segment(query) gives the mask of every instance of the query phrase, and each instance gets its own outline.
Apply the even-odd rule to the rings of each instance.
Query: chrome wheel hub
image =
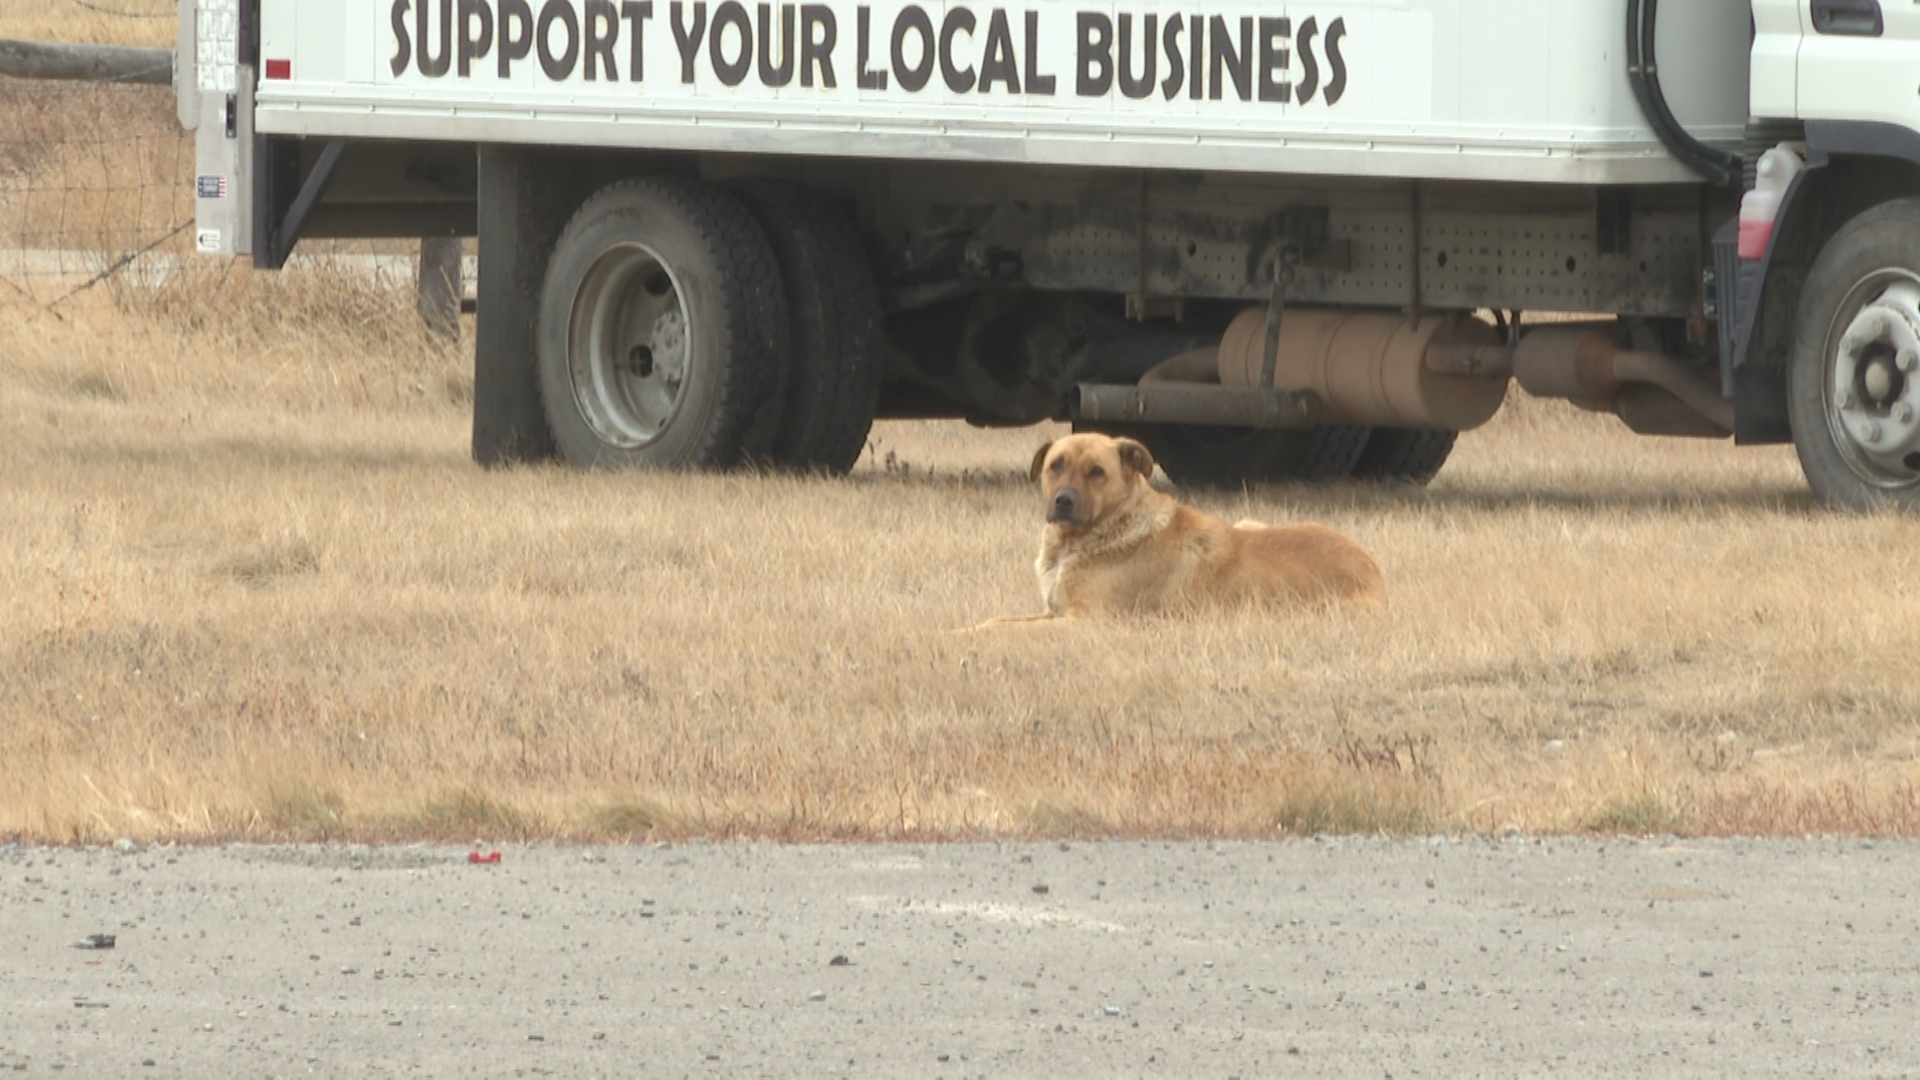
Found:
[[[1904,273],[1863,282],[1859,291],[1871,296],[1845,323],[1831,352],[1827,392],[1829,420],[1837,443],[1852,470],[1864,480],[1882,487],[1905,487],[1920,481],[1920,282]],[[1870,292],[1876,285],[1882,287],[1876,296]]]
[[[576,404],[596,435],[608,445],[629,451],[654,442],[669,425],[680,405],[693,350],[685,301],[672,275],[658,255],[641,243],[610,246],[587,272],[576,296],[569,331],[569,371]]]

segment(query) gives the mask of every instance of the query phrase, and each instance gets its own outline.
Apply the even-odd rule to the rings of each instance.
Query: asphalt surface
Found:
[[[0,1075],[35,1077],[646,1077],[1911,1076],[1920,1071],[1920,843],[1880,841],[1587,841],[1464,840],[797,846],[746,845],[508,846],[488,865],[453,847],[0,848]]]

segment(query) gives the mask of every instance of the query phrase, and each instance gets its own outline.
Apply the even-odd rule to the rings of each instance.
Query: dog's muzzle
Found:
[[[1077,494],[1070,488],[1063,488],[1055,494],[1048,506],[1047,522],[1051,524],[1076,524]]]

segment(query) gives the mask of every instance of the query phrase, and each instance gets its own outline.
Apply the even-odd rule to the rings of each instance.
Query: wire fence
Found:
[[[81,81],[0,78],[0,293],[49,307],[113,277],[129,283],[153,282],[186,255],[191,240],[193,144],[177,121],[171,89],[110,78]],[[0,38],[158,44],[169,36],[177,15],[174,0],[0,0]]]
[[[206,268],[211,260],[193,253],[195,147],[193,134],[181,127],[171,87],[133,84],[126,76],[79,79],[22,79],[0,76],[0,301],[25,302],[53,312],[80,295],[157,288],[192,267]],[[0,38],[167,47],[177,17],[176,0],[0,0]],[[304,241],[293,264],[326,263],[330,271],[362,275],[397,288],[415,288],[420,278],[417,256],[406,242]],[[450,316],[440,297],[421,304],[422,314],[443,330]],[[453,303],[474,274],[460,269],[457,248],[453,249]]]
[[[43,304],[57,304],[74,292],[118,274],[135,283],[154,280],[188,254],[194,209],[192,196],[193,144],[173,115],[173,97],[167,88],[50,81],[0,81],[0,279],[9,290]]]

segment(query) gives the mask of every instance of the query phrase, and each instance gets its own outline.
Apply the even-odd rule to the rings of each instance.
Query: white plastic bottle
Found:
[[[1741,259],[1756,260],[1765,255],[1781,202],[1793,180],[1805,167],[1801,158],[1784,143],[1764,152],[1758,161],[1755,187],[1743,196],[1739,213],[1738,255]]]

